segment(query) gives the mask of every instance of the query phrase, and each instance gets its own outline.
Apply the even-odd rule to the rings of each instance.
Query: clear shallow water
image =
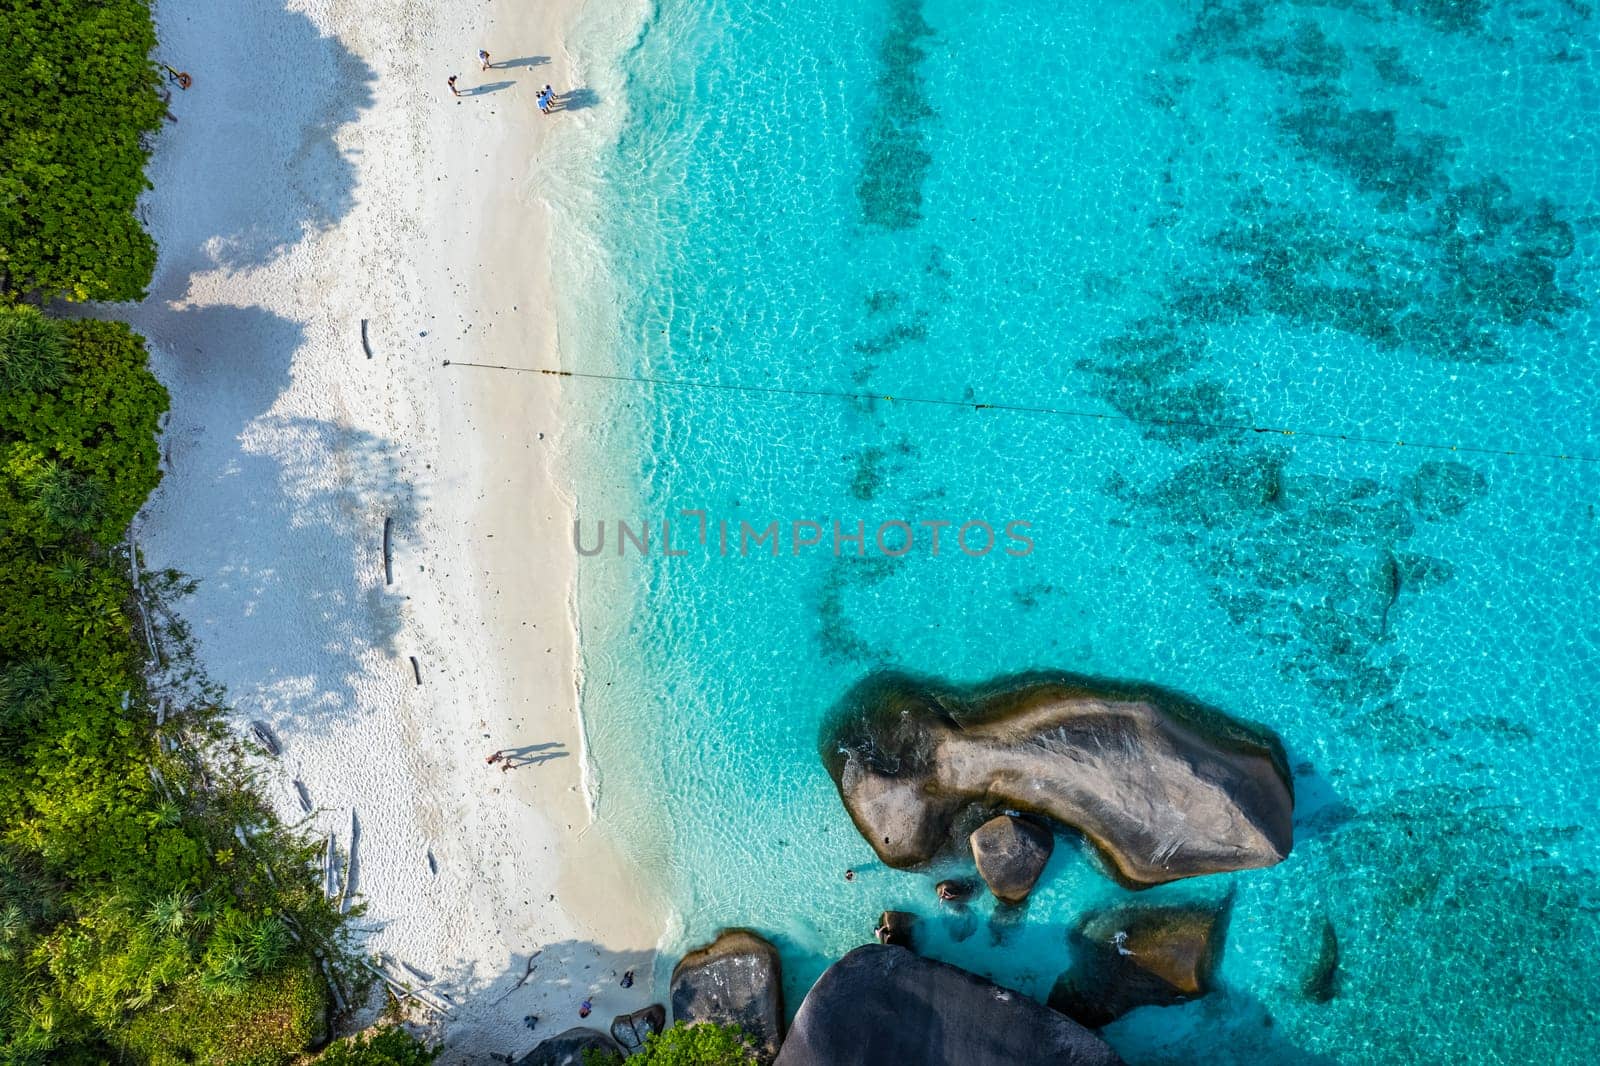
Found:
[[[677,910],[667,960],[727,925],[753,925],[783,949],[791,1009],[826,963],[869,937],[879,909],[924,913],[927,951],[1042,997],[1068,961],[1065,932],[1088,907],[1129,897],[1065,840],[1021,922],[953,924],[932,905],[936,872],[885,870],[848,821],[817,756],[818,725],[842,692],[885,665],[967,682],[1041,666],[1163,683],[1278,731],[1298,769],[1296,851],[1276,869],[1180,883],[1138,895],[1145,902],[1236,895],[1218,993],[1194,1005],[1138,1011],[1106,1031],[1130,1062],[1575,1062],[1600,1060],[1600,1024],[1591,995],[1600,953],[1596,692],[1600,692],[1598,463],[1457,453],[1216,428],[1241,425],[1600,457],[1595,308],[1600,24],[1571,4],[956,4],[938,0],[695,4],[662,0],[626,62],[630,118],[607,165],[604,245],[621,305],[590,311],[579,368],[744,386],[934,397],[1101,413],[1105,419],[658,386],[573,385],[597,411],[578,504],[585,523],[674,519],[680,547],[698,509],[735,525],[730,558],[694,544],[684,558],[584,559],[585,707],[604,815]],[[1032,555],[930,553],[838,559],[824,547],[738,557],[736,523],[893,521],[1030,521]],[[1342,963],[1337,997],[1316,1005],[1300,992],[1328,920],[1338,930]]]

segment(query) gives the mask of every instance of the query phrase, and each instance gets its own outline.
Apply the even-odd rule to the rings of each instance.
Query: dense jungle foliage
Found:
[[[220,721],[220,695],[189,663],[181,622],[164,609],[179,576],[145,574],[128,542],[129,523],[159,480],[158,431],[168,394],[148,369],[144,341],[123,323],[58,317],[39,309],[62,301],[134,299],[150,282],[156,249],[135,215],[149,138],[164,113],[150,12],[144,0],[0,0],[0,392],[0,1063],[280,1064],[326,1040],[331,978],[354,991],[343,917],[322,897],[311,847],[278,823],[252,790],[240,747]],[[371,1046],[336,1045],[339,1062],[424,1062],[426,1053],[398,1029]]]

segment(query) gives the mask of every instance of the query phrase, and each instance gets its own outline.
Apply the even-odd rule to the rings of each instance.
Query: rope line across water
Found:
[[[746,385],[689,380],[595,373],[445,360],[444,365],[527,373],[564,378],[750,394],[884,402],[1063,417],[1161,427],[1191,428],[1313,438],[1312,439],[1492,456],[1513,456],[1557,461],[1600,464],[1600,456],[1554,452],[1499,449],[1471,445],[1389,439],[1358,434],[1184,419],[1144,418],[1122,414],[1065,408],[833,390]]]

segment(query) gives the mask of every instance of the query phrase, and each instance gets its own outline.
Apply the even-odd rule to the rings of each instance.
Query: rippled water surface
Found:
[[[930,952],[1042,998],[1067,962],[1066,931],[1091,907],[1129,896],[1066,838],[1023,916],[939,914],[930,886],[951,870],[884,869],[847,819],[817,754],[819,723],[846,688],[883,666],[970,682],[1039,666],[1156,682],[1277,730],[1296,768],[1298,830],[1293,856],[1271,870],[1192,880],[1139,894],[1141,902],[1235,898],[1218,992],[1194,1005],[1139,1010],[1105,1031],[1130,1062],[1597,1062],[1600,674],[1596,274],[1600,212],[1600,25],[1583,3],[1389,0],[1116,4],[662,0],[627,61],[630,118],[609,160],[604,246],[621,303],[589,306],[579,368],[750,389],[574,383],[600,417],[584,453],[579,513],[611,530],[609,552],[582,561],[587,713],[603,813],[677,909],[668,956],[731,924],[757,927],[782,948],[791,1008],[826,964],[865,939],[885,906],[922,912]],[[965,522],[1029,522],[1032,554],[965,556],[948,539]],[[880,553],[871,531],[888,521],[952,521],[936,558],[922,526],[909,554]],[[650,557],[615,558],[616,518],[656,523]],[[1305,988],[1330,926],[1341,962],[1329,1002]],[[780,523],[781,553],[739,552],[738,522]],[[832,522],[867,525],[866,557],[832,553]],[[823,544],[792,553],[795,521],[824,525]],[[661,555],[663,517],[687,555]]]

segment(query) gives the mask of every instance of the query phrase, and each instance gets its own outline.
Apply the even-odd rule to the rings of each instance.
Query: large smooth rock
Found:
[[[642,1049],[648,1037],[662,1032],[666,1023],[666,1010],[662,1004],[653,1004],[634,1012],[616,1016],[610,1026],[611,1037],[631,1056]]]
[[[1220,910],[1202,907],[1120,907],[1088,915],[1073,934],[1074,964],[1057,980],[1048,1005],[1089,1027],[1098,1028],[1141,1006],[1169,1006],[1199,998],[1209,991],[1214,968],[1221,953],[1227,905]]]
[[[623,1054],[620,1046],[607,1035],[595,1029],[584,1027],[574,1027],[543,1041],[519,1061],[517,1066],[583,1066],[583,1052],[590,1049],[618,1055]]]
[[[1121,879],[1136,888],[1201,874],[1270,866],[1287,856],[1293,841],[1293,796],[1286,761],[1275,737],[1166,690],[1060,674],[1011,678],[969,691],[887,672],[859,684],[823,731],[822,754],[851,818],[885,864],[900,868],[923,865],[946,847],[958,815],[972,804],[1030,812],[1079,831],[1103,854]]]
[[[674,1020],[687,1023],[706,1022],[737,1025],[753,1040],[763,1061],[769,1063],[777,1053],[782,1037],[783,1004],[780,962],[776,949],[762,937],[745,929],[724,930],[710,945],[684,956],[672,974],[670,997]]]
[[[978,871],[994,895],[1003,902],[1022,903],[1031,892],[1048,862],[1053,850],[1054,838],[1050,830],[1034,822],[1009,815],[1002,815],[986,822],[971,834],[969,840]]]
[[[900,947],[869,945],[852,950],[823,974],[800,1006],[776,1066],[1113,1066],[1121,1061],[1109,1046],[1078,1024],[1034,1001],[960,969],[920,957]]]

